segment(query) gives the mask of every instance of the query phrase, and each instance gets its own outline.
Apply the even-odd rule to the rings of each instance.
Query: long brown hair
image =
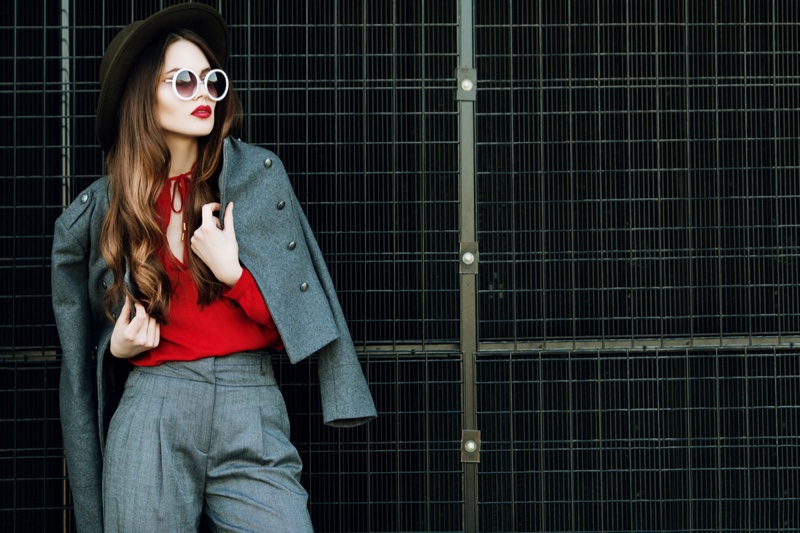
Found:
[[[118,137],[105,158],[110,190],[110,204],[104,220],[101,236],[101,250],[115,278],[105,294],[104,303],[107,315],[121,298],[127,296],[143,305],[148,314],[162,323],[167,323],[172,286],[157,252],[169,248],[166,236],[156,220],[155,202],[165,184],[170,167],[170,152],[155,116],[155,96],[167,47],[174,42],[183,39],[196,44],[204,53],[212,68],[221,68],[219,60],[199,36],[189,31],[181,30],[169,34],[149,46],[142,54],[131,72],[120,104]],[[214,128],[208,136],[198,139],[198,155],[185,208],[186,234],[191,235],[201,222],[201,209],[203,205],[219,198],[218,171],[222,162],[223,139],[238,129],[241,119],[241,105],[231,86],[226,98],[216,104]],[[206,265],[189,250],[185,259],[198,289],[198,305],[208,304],[220,296],[223,287]],[[127,264],[135,293],[129,291],[124,279]]]

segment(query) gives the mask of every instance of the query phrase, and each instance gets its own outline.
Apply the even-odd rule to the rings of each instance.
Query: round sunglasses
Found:
[[[171,83],[175,94],[179,99],[187,101],[192,99],[197,95],[201,83],[205,85],[208,95],[211,100],[218,101],[224,99],[227,94],[229,87],[228,77],[223,70],[219,69],[210,70],[201,81],[198,75],[190,69],[180,69],[174,73],[171,79],[163,80],[165,82]]]

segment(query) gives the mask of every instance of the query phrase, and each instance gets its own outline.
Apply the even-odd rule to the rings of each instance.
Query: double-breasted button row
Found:
[[[269,158],[266,158],[263,164],[266,169],[270,169],[273,165],[273,161]],[[290,251],[296,250],[297,244],[295,241],[292,241],[287,244],[287,249]],[[276,204],[276,210],[283,210],[286,206],[286,202],[282,200]],[[303,282],[299,287],[301,292],[306,292],[309,287],[308,283]]]

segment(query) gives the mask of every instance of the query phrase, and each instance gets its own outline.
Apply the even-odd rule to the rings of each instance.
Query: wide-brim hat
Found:
[[[110,42],[101,61],[100,72],[100,85],[101,89],[96,114],[96,136],[103,150],[108,151],[113,147],[117,137],[119,126],[119,107],[122,94],[127,83],[129,74],[140,55],[154,40],[172,31],[186,29],[198,34],[208,45],[224,66],[227,62],[230,50],[230,36],[226,22],[216,10],[209,6],[198,3],[184,3],[160,10],[146,19],[134,22],[124,27]]]

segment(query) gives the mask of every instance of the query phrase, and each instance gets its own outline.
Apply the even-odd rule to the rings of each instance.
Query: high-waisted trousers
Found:
[[[308,496],[299,481],[302,464],[297,451],[290,441],[289,422],[284,401],[274,377],[268,354],[238,353],[221,357],[212,357],[190,362],[170,362],[152,367],[136,367],[128,378],[120,404],[111,421],[104,457],[103,484],[104,523],[106,533],[196,533],[203,513],[214,532],[308,532],[313,531],[307,507]]]

